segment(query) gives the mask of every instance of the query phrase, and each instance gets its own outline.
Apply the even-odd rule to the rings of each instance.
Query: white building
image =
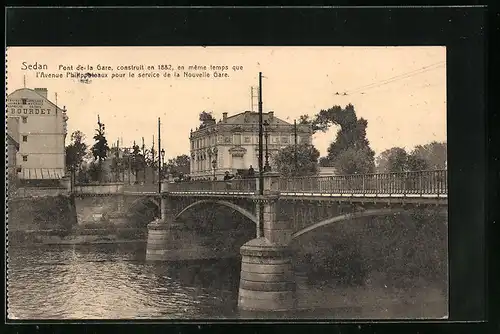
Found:
[[[251,165],[257,174],[258,170],[258,152],[259,116],[257,112],[247,111],[229,117],[227,113],[223,113],[223,118],[218,122],[192,131],[190,135],[190,145],[191,169],[190,174],[193,179],[208,178],[213,178],[215,172],[217,179],[221,179],[226,170],[235,175],[239,171],[246,171]],[[263,113],[263,121],[269,124],[265,127],[268,134],[268,142],[269,162],[273,168],[273,161],[272,156],[280,149],[294,144],[295,138],[294,125],[274,116],[274,112]],[[311,125],[297,124],[297,143],[311,143],[312,137],[312,130]],[[265,141],[264,143],[263,165],[265,161]]]
[[[16,158],[18,177],[25,180],[56,180],[65,175],[65,140],[67,132],[66,126],[67,120],[66,109],[57,106],[47,98],[47,89],[41,88],[30,89],[21,88],[8,95],[6,103],[8,120],[8,132],[19,145],[19,149]]]

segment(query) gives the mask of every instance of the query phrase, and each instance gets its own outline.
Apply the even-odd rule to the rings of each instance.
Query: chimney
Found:
[[[48,88],[34,88],[35,92],[47,99],[48,94],[47,89]]]
[[[227,112],[223,112],[223,123],[226,123],[227,122],[227,118],[228,114]]]

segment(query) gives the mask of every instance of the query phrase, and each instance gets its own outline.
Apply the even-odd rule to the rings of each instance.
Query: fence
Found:
[[[256,190],[256,179],[233,179],[229,181],[186,181],[174,183],[169,183],[169,191],[176,192],[235,192],[254,193]]]
[[[431,195],[447,194],[448,189],[447,180],[447,170],[437,170],[435,171],[426,171],[395,173],[373,174],[338,176],[304,177],[288,178],[280,178],[278,187],[280,192],[305,192],[335,194],[385,194],[389,195],[393,194],[408,195]]]
[[[67,188],[55,187],[20,187],[9,192],[9,197],[12,198],[40,197],[47,197],[63,195],[67,195],[68,193]]]
[[[336,195],[348,194],[373,195],[402,195],[409,196],[414,195],[418,196],[427,195],[444,195],[448,193],[447,170],[436,170],[434,171],[426,171],[395,173],[331,176],[295,177],[291,178],[279,177],[277,190],[282,193],[312,193]],[[229,181],[191,181],[173,182],[168,184],[168,192],[207,192],[256,193],[258,179],[233,179]],[[101,193],[132,192],[137,193],[158,193],[158,184],[137,184],[133,185],[115,184],[89,184],[74,186],[74,192]]]

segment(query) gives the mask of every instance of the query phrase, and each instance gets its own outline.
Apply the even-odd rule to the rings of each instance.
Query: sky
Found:
[[[124,146],[131,146],[134,140],[139,144],[144,136],[147,148],[151,146],[153,138],[157,141],[157,121],[161,117],[162,146],[168,158],[189,153],[189,132],[200,124],[198,119],[200,111],[211,111],[217,120],[221,118],[224,111],[231,115],[251,109],[251,86],[258,86],[258,73],[263,72],[262,96],[264,112],[272,110],[277,117],[290,122],[304,114],[312,116],[335,105],[353,104],[358,116],[368,120],[367,137],[376,154],[395,146],[403,147],[410,150],[417,145],[446,140],[446,48],[441,46],[419,47],[16,47],[7,49],[7,93],[23,88],[47,88],[49,99],[61,106],[66,106],[68,118],[68,134],[79,129],[87,136],[87,143],[91,144],[99,115],[106,128],[106,135],[110,144],[121,137]],[[313,143],[323,156],[338,130],[333,126],[327,133],[316,133],[313,138]],[[77,65],[94,67],[82,72],[107,73],[107,78],[94,78],[88,83],[67,76],[67,72],[79,72]],[[206,66],[227,66],[227,70],[215,72],[227,74],[227,77],[214,77],[214,70],[188,70],[189,65]],[[145,70],[120,70],[118,66],[145,65]],[[184,77],[184,72],[209,73],[210,77]],[[62,74],[63,78],[40,78],[38,73]],[[29,69],[26,65],[45,64],[47,69]],[[158,73],[160,77],[138,77],[142,73]],[[99,70],[98,66],[109,66],[112,70]],[[110,78],[114,74],[125,74],[121,77]],[[154,66],[155,70],[148,70],[146,66]],[[169,73],[172,77],[164,77],[162,73]],[[133,72],[135,77],[128,77],[129,72]],[[180,73],[180,77],[174,77],[174,72]]]

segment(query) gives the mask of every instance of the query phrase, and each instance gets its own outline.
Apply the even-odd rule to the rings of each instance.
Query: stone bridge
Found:
[[[164,182],[160,185],[126,185],[120,184],[75,186],[72,193],[81,198],[108,197],[118,198],[112,219],[122,219],[125,207],[141,198],[147,198],[159,208],[160,216],[148,225],[147,259],[169,261],[219,257],[228,253],[232,243],[239,243],[242,264],[239,297],[239,307],[244,310],[267,311],[287,310],[295,308],[296,279],[291,261],[291,242],[312,231],[345,221],[354,221],[370,217],[409,215],[440,215],[447,222],[447,170],[432,171],[341,176],[285,178],[273,173],[264,173],[261,190],[258,179],[251,179],[223,181]],[[209,214],[218,211],[215,207],[226,207],[237,213],[253,226],[254,231],[246,235],[234,224],[232,238],[212,232],[196,233],[185,219],[186,215],[197,213],[203,218],[214,220]],[[215,247],[207,240],[215,236],[222,239],[221,247]],[[212,226],[227,223],[227,216],[211,222]]]

